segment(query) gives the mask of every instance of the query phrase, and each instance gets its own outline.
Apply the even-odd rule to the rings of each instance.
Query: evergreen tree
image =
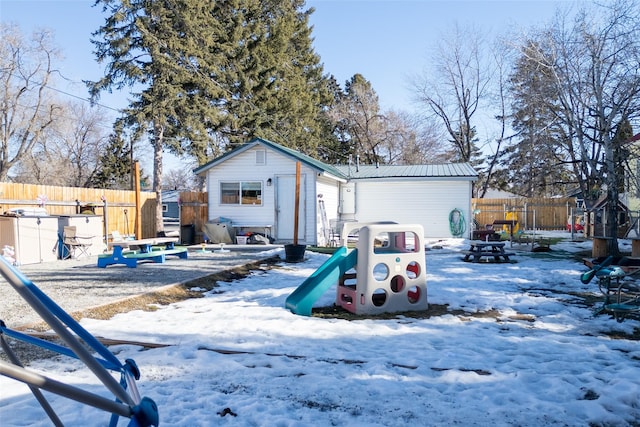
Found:
[[[452,138],[450,141],[452,147],[447,153],[447,158],[454,162],[467,162],[476,167],[482,164],[481,151],[478,147],[478,140],[476,128],[474,127],[467,129],[465,125],[461,123],[461,126],[455,130],[451,130],[450,135]]]
[[[94,175],[91,183],[93,188],[114,189],[122,189],[131,190],[132,169],[133,167],[131,160],[131,147],[121,136],[120,132],[114,132],[109,138],[108,144],[104,149],[99,161],[99,171]]]
[[[329,88],[331,95],[331,102],[326,106],[326,110],[323,113],[323,119],[327,123],[326,127],[329,134],[325,139],[323,144],[319,148],[318,157],[326,163],[346,164],[349,158],[353,156],[354,152],[350,143],[350,139],[348,131],[348,118],[342,114],[341,105],[344,102],[345,94],[337,81],[332,74],[329,78]]]
[[[325,106],[330,100],[329,80],[323,74],[319,58],[313,50],[308,17],[313,8],[303,12],[304,0],[230,0],[215,2],[200,2],[196,0],[169,0],[161,2],[150,2],[142,0],[97,0],[111,16],[95,34],[96,55],[100,61],[109,60],[105,77],[89,84],[94,97],[104,90],[118,89],[127,85],[140,90],[125,113],[127,126],[140,136],[149,133],[154,152],[154,188],[160,197],[162,166],[162,149],[167,148],[178,154],[185,152],[195,157],[198,164],[256,136],[270,139],[313,155],[317,154],[319,144],[331,132],[324,113]]]
[[[326,104],[331,102],[330,81],[323,73],[319,58],[312,48],[311,30],[307,20],[313,9],[302,12],[303,0],[236,0],[215,2],[210,15],[211,24],[207,28],[219,28],[223,31],[206,40],[207,47],[203,52],[201,75],[222,89],[222,99],[211,99],[219,112],[220,121],[211,124],[210,131],[219,135],[216,143],[232,147],[256,136],[272,140],[309,154],[316,154],[320,143],[328,133],[328,123],[323,117],[323,110]],[[208,58],[221,58],[219,62]]]
[[[568,173],[563,164],[557,129],[555,113],[557,100],[552,79],[547,70],[536,61],[531,60],[532,52],[537,51],[539,46],[524,45],[521,56],[516,63],[510,81],[509,90],[512,97],[512,124],[515,134],[499,157],[499,167],[494,176],[501,189],[526,197],[540,197],[556,195],[563,190],[561,183],[566,182]]]
[[[193,130],[193,122],[186,113],[192,109],[194,100],[184,92],[192,82],[190,70],[192,54],[197,48],[191,37],[190,18],[200,11],[195,0],[168,0],[161,2],[152,2],[144,0],[97,0],[96,5],[101,4],[108,16],[104,25],[95,32],[93,42],[96,49],[96,55],[99,62],[107,62],[105,75],[96,82],[87,82],[92,97],[96,99],[102,91],[109,91],[129,86],[134,90],[132,102],[126,110],[124,123],[138,135],[148,135],[153,151],[153,187],[158,201],[156,211],[156,231],[163,231],[162,212],[162,154],[165,147],[178,152],[182,149],[176,136],[189,136],[202,128]]]

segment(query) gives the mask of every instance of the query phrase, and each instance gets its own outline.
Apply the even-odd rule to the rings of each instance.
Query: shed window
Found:
[[[256,165],[265,165],[266,163],[266,150],[257,150],[256,153]]]
[[[240,205],[262,205],[262,182],[223,182],[220,184],[221,204]]]

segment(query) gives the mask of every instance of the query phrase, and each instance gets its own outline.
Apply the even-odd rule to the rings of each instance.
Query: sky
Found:
[[[333,74],[341,85],[358,72],[371,82],[383,108],[409,112],[417,110],[410,89],[410,79],[424,72],[430,57],[430,52],[437,40],[449,31],[456,22],[464,27],[474,25],[487,35],[525,31],[532,26],[548,22],[554,15],[557,7],[571,5],[571,1],[521,0],[502,1],[424,0],[403,1],[387,0],[310,0],[306,5],[315,8],[315,13],[311,15],[310,22],[313,27],[314,47],[321,59],[326,73]],[[60,71],[68,81],[61,87],[64,92],[83,99],[87,99],[87,91],[81,80],[96,80],[102,76],[103,67],[95,62],[90,36],[103,22],[99,7],[91,7],[93,0],[0,0],[0,21],[17,23],[25,34],[43,26],[54,30],[57,41],[65,57]],[[100,104],[116,109],[126,106],[127,93],[102,94]]]
[[[275,269],[255,271],[243,279],[223,283],[200,298],[159,306],[153,311],[130,311],[107,320],[83,319],[80,324],[95,336],[168,345],[149,349],[124,343],[109,347],[119,360],[134,359],[142,374],[137,384],[140,395],[152,399],[158,406],[161,426],[277,426],[281,427],[336,426],[370,427],[448,425],[481,426],[632,426],[640,419],[640,349],[637,341],[612,337],[639,329],[640,321],[628,319],[620,323],[606,315],[593,315],[602,298],[595,281],[585,285],[579,278],[587,269],[573,254],[591,248],[591,241],[572,242],[567,232],[544,233],[564,240],[551,246],[551,252],[518,251],[511,264],[463,263],[460,251],[469,247],[467,239],[450,239],[427,243],[425,262],[429,304],[448,305],[449,313],[421,319],[401,314],[383,318],[344,319],[298,316],[285,308],[285,299],[330,257],[308,251],[302,264],[280,263]],[[0,376],[0,418],[4,427],[52,425],[26,386]],[[35,361],[29,369],[109,398],[113,397],[81,363],[67,357]],[[47,393],[47,397],[65,425],[106,426],[110,415]],[[316,307],[332,306],[336,288],[324,292],[315,303]],[[281,248],[265,252],[265,256],[278,255],[284,259]],[[578,295],[597,298],[593,308]],[[630,250],[630,241],[620,240],[621,250]],[[143,264],[137,268],[159,268],[153,264]]]

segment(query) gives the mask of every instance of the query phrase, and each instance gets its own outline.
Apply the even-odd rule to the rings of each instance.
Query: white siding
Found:
[[[317,190],[318,194],[322,194],[328,218],[330,220],[338,218],[339,190],[339,182],[325,178],[319,177],[317,181]]]
[[[209,170],[207,176],[207,186],[209,197],[208,216],[209,220],[221,217],[230,218],[233,222],[242,223],[273,224],[274,206],[274,185],[267,186],[267,181],[270,177],[273,183],[273,174],[269,163],[271,159],[271,152],[267,153],[266,163],[262,165],[256,165],[256,149],[252,149],[231,158],[216,167]],[[222,205],[220,195],[220,182],[228,181],[261,181],[263,186],[263,192],[262,196],[263,202],[261,206],[238,205]]]
[[[301,173],[304,177],[305,205],[300,207],[300,215],[304,217],[304,236],[301,244],[316,245],[321,231],[321,220],[318,209],[318,194],[322,194],[327,214],[327,220],[354,220],[362,222],[393,221],[400,223],[422,225],[428,238],[442,238],[451,237],[449,215],[454,208],[463,211],[467,228],[464,237],[468,237],[471,217],[471,181],[466,179],[428,178],[388,178],[358,179],[351,181],[350,185],[355,185],[355,215],[340,214],[340,185],[338,181],[318,174],[318,170],[302,164]],[[230,218],[235,224],[272,224],[272,235],[278,239],[276,204],[277,177],[295,176],[296,160],[259,144],[252,148],[225,159],[207,171],[207,186],[209,194],[208,220],[220,217]],[[220,204],[220,181],[259,181],[263,184],[262,206],[224,205]],[[265,156],[255,154],[260,150]],[[269,178],[273,184],[267,186]]]
[[[271,150],[266,150],[265,164],[256,164],[256,151],[265,149],[260,145],[230,158],[207,171],[208,204],[208,219],[212,220],[221,217],[230,218],[234,224],[272,224],[272,235],[277,236],[275,212],[275,180],[278,175],[295,175],[296,169],[296,161]],[[224,205],[220,203],[220,181],[259,181],[263,183],[262,206]],[[305,232],[304,244],[315,244],[316,240],[316,193],[315,189],[316,177],[316,171],[302,165],[300,174],[305,175],[306,188],[301,190],[306,192],[307,207],[301,205],[300,214],[305,216],[306,225]],[[271,186],[267,186],[267,179],[273,180]]]
[[[325,177],[318,177],[316,185],[317,189],[317,197],[322,193],[322,199],[324,202],[327,218],[330,226],[339,218],[338,210],[339,196],[339,184],[336,180],[331,180]],[[319,238],[322,232],[322,220],[319,212],[317,212],[316,236]]]
[[[456,208],[462,211],[467,225],[467,230],[464,237],[468,237],[469,226],[471,219],[471,183],[467,181],[429,181],[397,180],[387,179],[379,181],[375,180],[370,181],[360,180],[356,181],[356,220],[360,222],[391,221],[409,224],[420,224],[424,227],[425,237],[432,238],[444,238],[451,237],[449,222],[449,213]]]

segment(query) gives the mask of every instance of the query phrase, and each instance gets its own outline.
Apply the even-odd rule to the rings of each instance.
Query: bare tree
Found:
[[[108,115],[99,107],[91,107],[87,104],[70,102],[61,104],[61,112],[57,117],[54,123],[43,132],[41,140],[34,145],[32,151],[23,157],[17,165],[14,181],[19,182],[79,187],[90,187],[98,170],[100,157],[107,143],[111,125]]]
[[[53,158],[49,152],[43,150],[39,147],[35,147],[33,151],[23,156],[20,162],[13,167],[12,172],[12,181],[20,183],[48,185],[62,186],[66,186],[69,180],[68,170],[61,165],[58,158]]]
[[[640,15],[637,2],[633,0],[619,0],[605,5],[591,5],[583,8],[571,19],[566,15],[561,16],[553,26],[539,37],[539,50],[531,55],[553,75],[558,104],[554,109],[565,130],[566,149],[574,167],[574,171],[584,195],[596,198],[598,189],[606,196],[608,202],[607,221],[608,250],[611,255],[619,254],[617,238],[618,218],[617,211],[619,194],[620,170],[617,160],[617,145],[615,141],[618,128],[629,122],[633,123],[640,119],[640,35]]]
[[[56,142],[55,150],[66,163],[71,172],[72,181],[68,185],[79,187],[86,187],[90,185],[99,167],[99,160],[103,148],[107,143],[110,131],[109,115],[101,108],[96,106],[91,107],[87,104],[72,103],[68,105],[68,112],[65,116],[65,120],[59,126],[59,138]]]
[[[477,144],[475,122],[479,107],[488,90],[489,78],[489,70],[481,47],[483,42],[480,31],[472,29],[465,31],[456,25],[451,34],[441,39],[431,60],[432,67],[412,83],[419,103],[423,104],[430,113],[442,121],[450,138],[457,161],[470,162],[476,165],[480,164],[480,154]]]
[[[494,67],[492,74],[494,78],[493,90],[489,95],[489,99],[495,112],[494,118],[497,125],[497,129],[494,140],[494,144],[488,144],[490,153],[486,156],[486,168],[476,185],[476,197],[483,198],[486,194],[490,187],[498,187],[493,180],[494,172],[498,166],[498,162],[504,146],[510,138],[508,134],[508,123],[510,119],[507,109],[508,101],[507,82],[509,69],[511,64],[510,57],[512,52],[507,43],[497,40],[494,48],[491,53],[491,63]]]
[[[418,117],[402,111],[390,111],[385,112],[387,126],[386,135],[381,145],[380,153],[388,164],[406,165],[445,162],[447,158],[442,142],[442,135],[437,125],[430,120],[422,120]]]
[[[336,104],[329,113],[331,120],[336,123],[340,134],[339,139],[350,147],[349,154],[359,157],[366,163],[372,164],[384,161],[380,151],[381,144],[386,136],[385,132],[387,128],[387,119],[381,112],[378,97],[370,82],[360,74],[356,74],[345,84],[345,91],[341,94]]]
[[[347,154],[356,156],[364,162],[371,164],[381,163],[386,164],[411,164],[422,163],[425,158],[431,157],[437,157],[435,147],[439,142],[430,132],[426,132],[427,128],[421,129],[417,120],[406,113],[394,111],[382,111],[379,104],[378,97],[370,82],[361,75],[356,73],[346,84],[344,93],[338,90],[336,103],[328,112],[328,117],[334,124],[336,138],[340,141]]]
[[[53,47],[51,34],[46,31],[35,32],[29,41],[25,40],[17,27],[0,22],[0,180],[7,180],[12,168],[25,157],[31,154],[34,147],[41,142],[46,130],[52,125],[61,111],[60,106],[56,104],[47,88],[55,72],[53,65],[58,53],[57,49]]]
[[[172,169],[164,176],[163,180],[164,190],[170,190],[193,191],[198,191],[199,183],[197,179],[192,172],[192,166],[179,169]]]

